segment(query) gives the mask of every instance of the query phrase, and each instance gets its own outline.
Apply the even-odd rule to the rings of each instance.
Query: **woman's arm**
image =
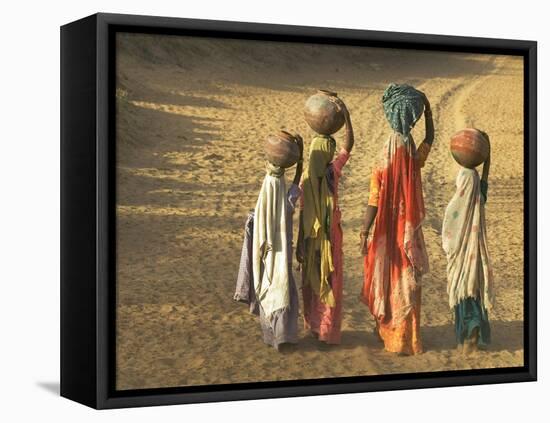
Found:
[[[491,154],[490,147],[490,140],[488,135],[484,132],[480,131],[484,135],[488,142],[489,148],[489,153],[487,158],[483,165],[482,175],[480,185],[481,192],[485,203],[487,201],[488,189],[488,181],[490,166],[490,158]]]
[[[488,179],[490,167],[490,159],[491,153],[490,140],[488,135],[484,132],[480,131],[487,140],[488,141],[489,151],[487,160],[484,163],[482,173],[482,180],[483,180],[487,183],[488,183]]]
[[[303,212],[301,209],[299,215],[298,236],[296,248],[296,258],[299,263],[303,263],[304,251],[304,241],[303,218]],[[300,157],[297,163],[293,184],[299,185],[303,169],[303,139],[299,134],[295,134],[295,139],[300,151]]]
[[[295,175],[293,180],[293,184],[298,185],[299,185],[303,169],[303,141],[302,137],[298,134],[295,134],[295,139],[300,151],[300,155],[296,167]]]
[[[485,162],[483,166],[482,177],[480,181],[480,188],[483,200],[484,204],[485,203],[487,202],[488,194],[488,180],[490,164],[490,155]]]
[[[434,140],[435,134],[433,119],[432,113],[431,106],[427,98],[424,95],[425,108],[424,112],[425,122],[425,137],[424,141],[431,146]]]
[[[368,205],[366,209],[363,224],[360,235],[360,247],[362,255],[367,256],[367,243],[368,235],[376,217],[377,213],[378,207],[370,205]]]
[[[424,112],[425,126],[425,137],[424,141],[420,144],[417,150],[417,155],[419,163],[420,168],[424,167],[426,161],[432,146],[434,139],[434,126],[432,113],[430,104],[426,96],[424,94],[424,100],[425,108]]]
[[[351,153],[351,151],[354,145],[354,136],[353,129],[349,112],[346,106],[344,104],[344,110],[343,108],[344,113],[345,123],[345,134],[344,149],[349,153]]]
[[[360,234],[360,250],[363,255],[367,255],[367,241],[368,235],[376,217],[378,208],[380,192],[380,184],[379,173],[375,170],[373,170],[370,180],[369,197],[364,216],[363,223]]]
[[[344,102],[340,98],[332,96],[334,97],[330,97],[331,100],[339,109],[343,113],[345,121],[345,135],[344,144],[343,148],[350,154],[354,144],[354,136],[353,129],[351,121],[350,114]]]
[[[484,163],[482,173],[482,178],[481,178],[484,182],[488,183],[488,179],[490,167],[490,154],[487,159]]]

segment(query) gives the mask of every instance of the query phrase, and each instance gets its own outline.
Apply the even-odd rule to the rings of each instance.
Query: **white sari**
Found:
[[[289,307],[290,294],[289,289],[289,273],[286,213],[287,192],[283,169],[268,166],[268,172],[265,176],[255,209],[255,218],[252,247],[253,272],[254,286],[257,298],[265,314],[268,318],[275,312]]]
[[[493,302],[493,274],[488,252],[484,202],[481,195],[479,175],[475,169],[462,168],[459,172],[456,180],[457,190],[446,210],[442,230],[443,248],[446,252],[448,261],[447,270],[448,281],[447,286],[450,307],[452,308],[466,298],[478,298],[484,308],[491,309]]]

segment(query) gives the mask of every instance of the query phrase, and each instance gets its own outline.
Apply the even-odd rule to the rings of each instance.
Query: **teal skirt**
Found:
[[[491,335],[487,310],[481,306],[479,299],[471,298],[466,298],[457,305],[455,307],[455,326],[456,340],[458,344],[464,344],[465,339],[470,338],[474,329],[479,327],[479,332],[478,345],[489,345]]]

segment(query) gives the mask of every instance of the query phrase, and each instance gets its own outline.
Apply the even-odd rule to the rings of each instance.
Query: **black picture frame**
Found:
[[[61,395],[96,409],[344,393],[531,381],[537,379],[537,263],[536,259],[537,237],[536,161],[537,139],[537,44],[533,41],[524,41],[294,26],[110,14],[99,13],[61,27]],[[520,55],[524,58],[524,192],[525,196],[524,221],[524,367],[349,377],[324,379],[116,391],[114,387],[115,343],[114,308],[115,270],[115,125],[114,35],[118,31],[247,39],[479,53]]]

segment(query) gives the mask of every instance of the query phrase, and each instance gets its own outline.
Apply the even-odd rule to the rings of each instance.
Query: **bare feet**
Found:
[[[463,354],[467,356],[470,355],[475,352],[478,351],[479,329],[477,327],[473,329],[472,334],[469,338],[465,340],[463,350]]]
[[[463,353],[463,355],[468,356],[472,354],[478,350],[477,345],[478,344],[475,344],[470,341],[466,342],[465,340],[464,346],[462,351]]]

